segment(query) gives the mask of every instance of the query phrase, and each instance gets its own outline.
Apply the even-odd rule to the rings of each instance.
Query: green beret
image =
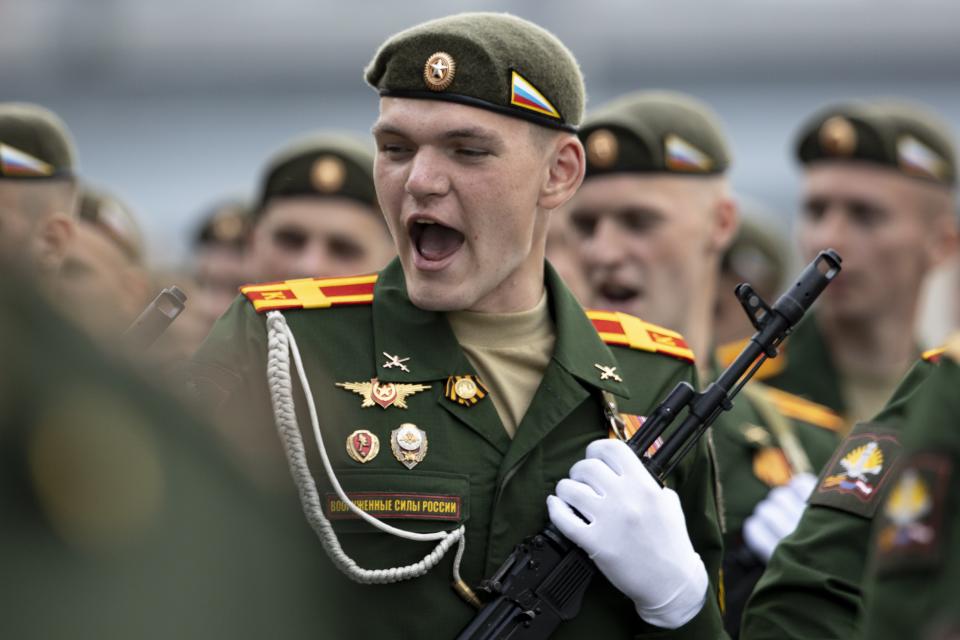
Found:
[[[537,25],[508,14],[486,13],[464,13],[427,22],[394,35],[383,44],[365,71],[365,80],[383,96],[452,101],[527,120],[546,127],[575,131],[584,114],[585,88],[581,72],[573,55],[555,36]]]
[[[141,233],[132,210],[114,195],[83,185],[81,189],[80,200],[77,215],[79,219],[95,227],[117,246],[131,261],[139,263],[143,257],[143,243]]]
[[[75,154],[72,139],[63,121],[51,111],[39,105],[7,102],[0,104],[0,179],[68,178],[73,176],[74,158]]]
[[[297,140],[280,151],[269,161],[262,178],[256,213],[260,214],[271,199],[285,197],[302,196],[350,198],[379,210],[373,180],[373,155],[368,146],[351,137],[333,134],[316,134]]]
[[[241,248],[245,246],[252,226],[253,214],[248,205],[240,200],[231,199],[217,203],[201,216],[202,222],[194,237],[194,246],[219,245]]]
[[[864,101],[834,105],[819,112],[801,128],[796,147],[797,158],[805,165],[821,161],[859,161],[872,163],[895,169],[908,176],[951,186],[956,185],[957,175],[953,137],[947,125],[924,108],[910,104],[886,101]]]
[[[721,271],[730,273],[742,280],[749,282],[760,291],[776,290],[787,276],[790,265],[791,254],[790,243],[773,221],[758,214],[751,214],[750,206],[746,205],[741,210],[741,217],[737,235],[723,256],[721,262]]]
[[[590,115],[584,123],[579,133],[587,153],[587,177],[604,174],[628,172],[681,174],[686,175],[712,175],[724,173],[730,164],[730,152],[719,119],[707,106],[689,96],[668,92],[637,92],[621,97]]]

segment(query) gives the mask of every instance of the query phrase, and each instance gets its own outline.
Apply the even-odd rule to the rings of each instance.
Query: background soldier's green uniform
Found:
[[[891,471],[896,467],[901,451],[899,439],[905,407],[935,366],[937,356],[935,351],[914,366],[885,408],[873,421],[857,425],[824,468],[797,529],[780,543],[747,606],[740,636],[748,640],[767,638],[844,638],[856,635],[862,610],[862,587],[868,554],[868,543],[873,520],[889,489]],[[881,458],[870,457],[867,447],[878,450]],[[848,474],[854,469],[860,469],[862,476]]]
[[[604,345],[580,307],[550,267],[547,271],[546,289],[557,336],[555,350],[536,395],[513,440],[508,437],[489,396],[468,407],[444,396],[449,376],[476,375],[442,314],[418,309],[407,300],[400,262],[394,261],[380,276],[368,305],[289,311],[284,313],[304,355],[306,370],[316,401],[326,447],[340,482],[350,494],[373,493],[386,500],[432,498],[455,506],[446,516],[409,512],[383,503],[374,513],[410,530],[429,531],[466,524],[465,580],[472,585],[492,573],[523,537],[535,533],[547,523],[545,499],[591,441],[607,436],[600,395],[603,389],[617,395],[622,413],[645,415],[678,381],[693,379],[693,367],[676,357]],[[392,585],[364,586],[349,581],[323,558],[319,568],[328,586],[315,601],[336,637],[451,637],[468,623],[474,611],[450,589],[452,553],[424,577]],[[267,345],[264,319],[247,300],[239,299],[218,324],[195,358],[191,381],[199,391],[246,415],[264,430],[274,430],[265,376]],[[598,575],[577,618],[561,627],[555,637],[714,637],[719,631],[718,602],[713,589],[699,616],[672,634],[645,624],[637,615],[633,604]],[[669,481],[681,498],[691,538],[713,581],[719,574],[721,544],[713,486],[713,469],[702,441]],[[346,552],[367,569],[415,563],[429,550],[428,544],[400,541],[352,518],[333,520]],[[430,384],[430,389],[406,397],[407,408],[361,407],[362,397],[334,384],[369,381],[375,377],[381,382]],[[428,448],[424,460],[409,470],[390,453],[391,431],[408,422],[427,432]],[[351,458],[343,444],[356,429],[369,429],[380,441],[380,453],[365,465]],[[327,515],[332,507],[328,480],[317,464],[314,445],[307,446]],[[601,380],[597,365],[614,366],[624,382]],[[407,359],[408,373],[389,365],[384,352]],[[360,608],[372,614],[359,619],[345,614]]]
[[[956,172],[950,132],[931,115],[911,106],[892,102],[872,101],[831,106],[812,117],[800,131],[795,149],[798,160],[807,167],[822,163],[864,163],[889,169],[919,180],[950,187],[956,183]],[[851,385],[838,369],[816,319],[816,310],[799,324],[784,345],[780,357],[769,362],[757,375],[764,382],[827,406],[851,422],[857,418],[850,414],[858,409],[845,394]]]
[[[742,533],[744,522],[773,488],[787,483],[792,475],[798,472],[817,473],[830,458],[840,440],[836,432],[842,422],[840,418],[825,408],[780,391],[771,389],[759,383],[751,383],[735,401],[733,409],[719,418],[713,429],[713,441],[719,474],[724,531],[724,560],[725,628],[734,637],[739,633],[740,619],[748,598],[766,566],[745,544]]]
[[[753,382],[736,400],[732,411],[721,414],[711,430],[719,475],[724,531],[724,613],[726,630],[735,637],[745,603],[765,565],[745,546],[741,533],[744,521],[772,488],[787,483],[794,472],[818,473],[840,441],[835,431],[843,422],[827,408]],[[730,154],[719,119],[703,104],[685,95],[669,92],[639,92],[619,98],[587,118],[579,133],[587,151],[587,180],[599,176],[633,173],[678,176],[694,181],[724,174],[730,166]],[[711,377],[716,379],[720,371],[714,370]],[[697,292],[680,292],[691,297]]]
[[[899,474],[875,524],[872,566],[867,585],[862,637],[877,640],[891,638],[917,638],[925,640],[955,637],[960,629],[960,608],[956,605],[960,583],[960,466],[960,432],[958,428],[960,375],[960,345],[952,341],[941,363],[905,406],[903,442],[904,452]]]
[[[137,375],[100,355],[86,337],[37,296],[35,283],[6,274],[0,285],[0,351],[4,364],[0,376],[0,563],[3,567],[0,638],[231,638],[262,637],[305,638],[323,635],[323,618],[315,611],[317,580],[310,554],[315,547],[295,506],[266,503],[225,459],[210,430]]]

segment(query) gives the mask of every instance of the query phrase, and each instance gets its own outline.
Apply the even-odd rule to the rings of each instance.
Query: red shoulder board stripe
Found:
[[[244,286],[239,290],[253,305],[257,312],[285,309],[304,309],[327,308],[336,306],[370,304],[373,300],[374,287],[377,280],[377,273],[372,275],[322,279],[310,278]]]
[[[604,342],[609,345],[625,346],[633,349],[666,354],[690,362],[694,362],[694,355],[692,351],[679,333],[647,322],[625,313],[591,310],[587,310],[587,315]]]

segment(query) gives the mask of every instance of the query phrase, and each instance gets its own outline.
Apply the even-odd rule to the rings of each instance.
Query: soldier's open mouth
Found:
[[[612,283],[605,283],[600,287],[599,292],[602,298],[611,302],[620,303],[630,301],[639,296],[639,289]]]
[[[436,222],[424,220],[420,220],[411,225],[410,236],[417,253],[424,259],[433,262],[439,262],[454,254],[463,245],[464,239],[463,234],[452,228]]]

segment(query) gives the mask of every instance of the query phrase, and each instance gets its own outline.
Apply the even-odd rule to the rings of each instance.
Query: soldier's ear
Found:
[[[37,264],[44,273],[56,273],[65,259],[70,243],[74,241],[76,231],[74,220],[66,214],[60,213],[53,213],[40,222],[31,247]]]
[[[549,161],[545,178],[538,200],[538,207],[547,210],[552,210],[561,206],[571,198],[580,186],[584,178],[586,165],[584,148],[575,134],[557,133],[545,150],[548,155]]]
[[[739,207],[735,198],[730,193],[724,186],[722,194],[716,199],[714,207],[714,225],[711,239],[714,248],[721,254],[727,250],[733,242],[740,224]]]

